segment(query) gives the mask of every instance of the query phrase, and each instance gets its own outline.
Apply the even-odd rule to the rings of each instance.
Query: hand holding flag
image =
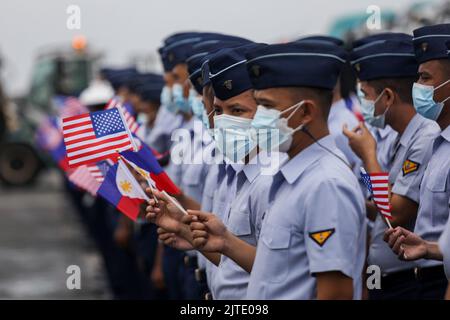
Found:
[[[134,221],[136,221],[140,211],[140,205],[145,202],[150,200],[140,185],[121,158],[119,158],[118,163],[111,167],[108,172],[104,181],[98,190],[98,194],[113,205],[119,210]]]
[[[389,174],[384,172],[378,173],[372,173],[368,174],[362,167],[361,170],[361,177],[363,182],[371,194],[374,202],[380,214],[384,217],[387,224],[392,229],[389,219],[392,219],[391,210],[391,206],[389,200],[389,182],[388,180]]]

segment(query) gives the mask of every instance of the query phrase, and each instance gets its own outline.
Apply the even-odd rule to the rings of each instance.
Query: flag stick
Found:
[[[154,189],[152,186],[151,182],[141,173],[134,167],[135,165],[130,161],[124,157],[122,157],[119,153],[119,159],[123,159],[122,158],[126,161],[123,163],[126,163],[127,167],[129,166],[133,168],[134,170],[138,172],[138,174],[145,178],[148,184],[152,194],[152,196],[156,203],[158,203],[158,201],[155,195],[154,194]]]
[[[182,212],[186,215],[188,215],[187,211],[179,204],[177,200],[176,200],[165,191],[163,190],[162,192],[167,199],[168,200],[173,204]]]
[[[384,216],[383,216],[387,225],[388,225],[389,229],[393,229],[393,228],[388,218]]]
[[[118,111],[123,123],[128,135],[133,147],[133,151],[136,152],[138,151],[138,148],[135,141],[130,129],[123,113],[122,106],[123,105],[120,105],[115,107]]]
[[[379,214],[384,218],[385,222],[389,228],[390,229],[392,229],[393,228],[388,218],[382,214],[381,213],[378,209],[378,207],[373,198],[372,197],[372,201],[375,205],[375,206],[377,209],[378,214]],[[360,169],[363,174],[367,174],[366,170],[362,167]],[[372,195],[373,197],[373,194]]]
[[[157,204],[158,202],[158,201],[154,193],[154,189],[150,183],[149,182],[149,187],[151,191],[153,199],[154,199]]]
[[[123,161],[121,156],[119,156],[118,161],[123,164],[125,173],[131,181],[134,181],[136,185],[138,185],[142,193],[141,195],[143,196],[146,201],[148,201],[150,200],[145,192],[142,188],[138,181],[136,180],[134,176],[129,169],[126,163],[124,162]]]

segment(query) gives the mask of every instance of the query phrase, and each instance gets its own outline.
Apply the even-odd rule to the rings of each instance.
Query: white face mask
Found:
[[[229,115],[219,115],[214,117],[214,140],[216,141],[216,145],[219,151],[229,160],[235,163],[244,159],[256,146],[256,144],[252,138],[250,132],[252,119],[248,119]]]
[[[300,125],[296,128],[292,128],[288,126],[288,121],[303,105],[305,101],[300,101],[300,102],[282,111],[274,109],[269,109],[261,105],[258,106],[257,111],[252,122],[252,127],[255,129],[257,138],[253,138],[258,141],[258,145],[263,149],[268,150],[274,150],[278,148],[278,152],[286,152],[291,148],[294,133],[303,129],[304,125]],[[286,119],[281,116],[293,109],[294,110]]]

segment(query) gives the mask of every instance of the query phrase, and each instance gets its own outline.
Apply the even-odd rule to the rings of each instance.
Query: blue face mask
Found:
[[[203,116],[203,114],[205,111],[203,102],[200,96],[198,96],[192,95],[190,92],[189,101],[191,108],[193,114],[197,119],[202,120]]]
[[[162,105],[167,108],[170,112],[175,113],[176,111],[175,106],[173,103],[172,94],[171,90],[168,86],[164,86],[162,90],[160,98],[161,102],[161,106]]]
[[[261,105],[259,106],[252,122],[252,126],[257,136],[252,139],[256,140],[261,149],[283,152],[287,152],[291,148],[294,133],[302,129],[305,126],[301,125],[294,129],[288,126],[288,120],[303,106],[303,101],[302,101],[280,112],[279,110],[273,109],[269,109]],[[295,110],[286,118],[282,117],[282,114],[293,109]]]
[[[244,159],[256,146],[256,142],[251,137],[250,130],[252,121],[253,120],[234,116],[224,115],[219,115],[214,117],[214,141],[215,139],[217,149],[229,160],[235,163]]]
[[[442,87],[450,82],[450,79],[435,88],[431,86],[414,83],[412,91],[413,99],[414,106],[417,112],[426,118],[436,121],[441,113],[445,103],[450,97],[450,96],[440,102],[436,103],[434,100],[434,91]]]
[[[213,109],[209,115],[208,115],[205,108],[203,103],[202,98],[194,93],[190,92],[189,102],[191,106],[192,112],[203,124],[206,129],[210,129],[210,127],[209,118],[214,111]]]
[[[172,88],[173,98],[173,102],[177,111],[184,113],[191,113],[191,107],[189,103],[189,100],[184,97],[183,93],[183,89],[182,85],[178,84],[174,84]]]
[[[361,110],[363,116],[366,123],[370,124],[372,126],[383,129],[386,125],[385,120],[386,113],[388,112],[389,108],[388,106],[382,115],[375,116],[375,106],[376,104],[381,98],[384,93],[384,89],[381,93],[374,101],[368,100],[364,98],[360,98]]]

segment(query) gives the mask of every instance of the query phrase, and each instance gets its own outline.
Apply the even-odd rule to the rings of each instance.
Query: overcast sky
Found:
[[[30,74],[37,50],[50,46],[69,44],[74,35],[81,34],[87,37],[90,46],[106,53],[106,62],[114,64],[122,64],[127,62],[131,54],[154,51],[166,35],[181,30],[195,30],[223,32],[238,35],[262,42],[269,42],[291,37],[298,37],[306,34],[327,32],[331,23],[340,16],[353,13],[364,13],[368,5],[377,5],[382,9],[394,10],[399,13],[415,1],[409,0],[314,0],[310,1],[300,0],[122,0],[1,0],[0,5],[0,52],[4,61],[3,80],[8,91],[14,93],[23,91],[28,87]],[[76,31],[68,30],[66,26],[67,15],[66,10],[70,4],[78,5],[81,10],[81,29]]]

